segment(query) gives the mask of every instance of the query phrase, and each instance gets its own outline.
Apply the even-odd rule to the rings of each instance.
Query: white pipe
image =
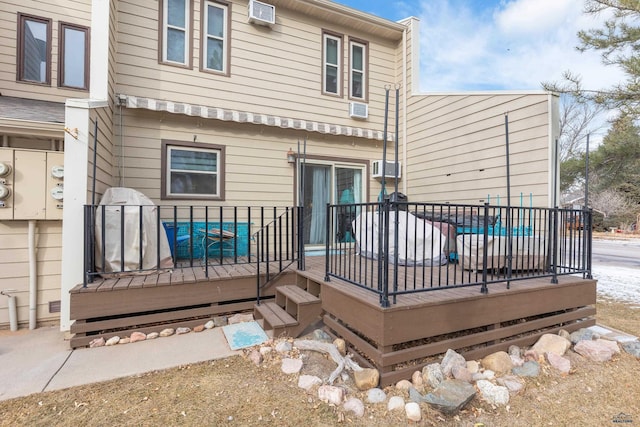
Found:
[[[17,309],[16,296],[8,296],[8,308],[10,327],[10,331],[17,331],[18,329]]]
[[[37,275],[35,231],[36,227],[36,220],[29,220],[28,225],[28,242],[29,264],[29,296],[30,300],[29,305],[29,329],[33,330],[36,328],[37,316]]]

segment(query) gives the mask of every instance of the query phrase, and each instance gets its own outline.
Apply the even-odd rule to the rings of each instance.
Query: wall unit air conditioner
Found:
[[[368,119],[368,104],[356,102],[350,102],[349,113],[351,118],[360,119]]]
[[[275,24],[275,6],[255,0],[249,0],[248,11],[249,22],[259,25],[270,26]]]
[[[399,161],[397,164],[393,162],[386,162],[385,175],[386,178],[396,178],[396,173],[399,180],[401,177],[401,164]],[[377,160],[373,161],[372,168],[372,177],[377,178],[381,178],[383,171],[383,160]]]

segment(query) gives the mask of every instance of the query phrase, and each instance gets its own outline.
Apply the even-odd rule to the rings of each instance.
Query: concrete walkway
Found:
[[[241,352],[231,350],[221,328],[216,328],[198,333],[190,333],[129,344],[95,348],[70,349],[69,342],[64,340],[65,334],[57,327],[45,327],[32,330],[0,331],[0,400],[24,396],[34,393],[61,389],[119,378],[199,362],[229,357]]]

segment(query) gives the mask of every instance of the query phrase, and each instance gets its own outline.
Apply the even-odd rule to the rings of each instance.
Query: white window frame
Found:
[[[343,38],[340,36],[326,32],[323,32],[323,56],[322,63],[323,61],[322,78],[322,92],[325,94],[342,97],[343,75],[342,77],[343,46],[342,48]],[[327,60],[327,44],[328,40],[335,40],[337,43],[337,64],[329,63]],[[328,67],[335,68],[337,77],[336,86],[336,92],[329,91],[327,88],[327,71]]]
[[[179,27],[168,24],[169,19],[169,4],[170,0],[163,0],[163,5],[162,40],[162,62],[179,65],[188,66],[190,62],[191,48],[191,39],[190,41],[192,15],[191,17],[191,0],[185,0],[185,27]],[[168,59],[168,28],[184,32],[184,57],[182,62],[172,60]]]
[[[195,199],[199,198],[214,199],[222,198],[222,176],[224,156],[222,148],[207,148],[191,146],[180,144],[175,144],[167,143],[166,147],[165,190],[166,198],[182,198]],[[171,187],[172,182],[171,177],[172,172],[182,172],[191,174],[212,175],[216,176],[216,186],[215,193],[211,194],[188,193],[184,192],[180,193],[176,193],[172,192]],[[172,153],[175,151],[203,152],[211,153],[215,153],[217,157],[216,162],[216,172],[208,171],[172,169],[171,166]]]
[[[206,0],[203,4],[201,30],[202,40],[201,53],[202,51],[201,69],[210,72],[224,74],[228,74],[228,64],[229,32],[228,26],[229,8],[228,4],[210,0]],[[209,68],[207,65],[208,51],[208,39],[221,40],[223,45],[222,54],[222,69]],[[209,6],[215,7],[223,11],[223,26],[222,37],[210,35],[207,31],[209,18],[208,14],[209,10]]]
[[[368,54],[368,44],[357,41],[351,40],[349,42],[350,63],[349,66],[349,98],[356,100],[366,101],[368,97],[367,94],[367,89],[368,85],[367,78]],[[358,97],[353,94],[354,84],[354,80],[353,78],[355,73],[362,73],[362,96]],[[353,64],[354,52],[355,47],[362,48],[362,70],[355,69]]]

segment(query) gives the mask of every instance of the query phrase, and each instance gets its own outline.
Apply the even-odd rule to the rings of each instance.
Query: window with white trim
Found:
[[[190,27],[191,23],[190,8],[190,0],[163,0],[162,11],[163,20],[162,25],[162,61],[177,64],[188,65],[190,53]]]
[[[229,6],[224,3],[213,1],[205,1],[203,8],[202,31],[201,29],[203,58],[202,69],[215,72],[228,73],[227,57],[228,59],[228,42],[229,38],[228,29],[229,28],[228,21]]]
[[[323,93],[334,95],[342,96],[342,37],[327,33],[323,33]]]
[[[164,179],[163,198],[204,198],[217,199],[222,198],[223,188],[223,173],[224,147],[207,144],[192,144],[174,141],[163,141],[164,160],[163,171]]]
[[[349,80],[349,86],[350,90],[349,97],[353,99],[363,100],[367,100],[367,60],[367,44],[360,42],[351,40],[349,41],[350,53]]]

